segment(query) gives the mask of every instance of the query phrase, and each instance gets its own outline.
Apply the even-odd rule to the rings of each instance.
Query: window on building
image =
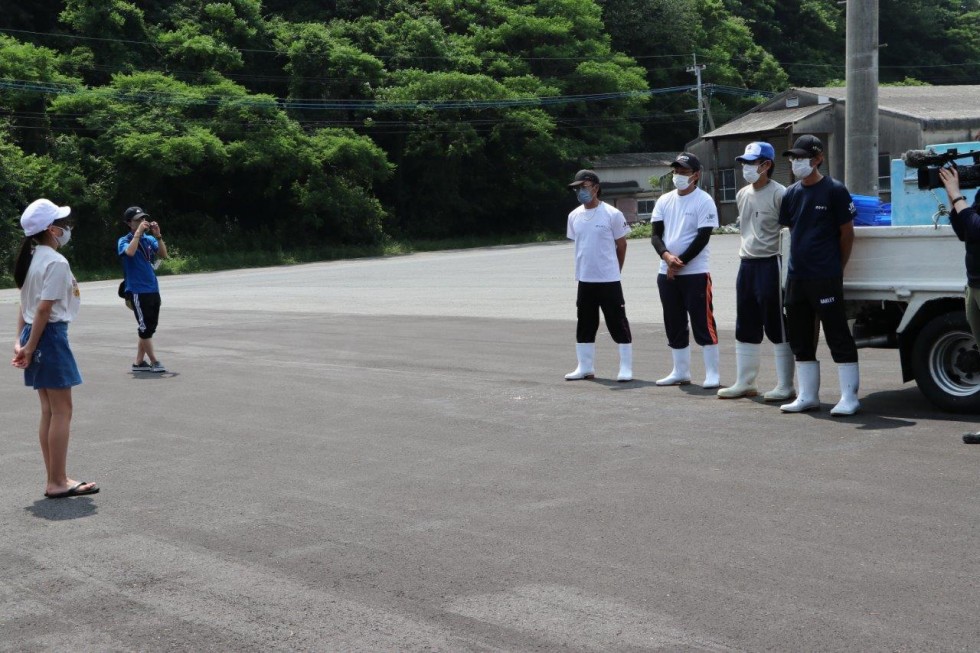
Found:
[[[891,190],[890,184],[891,178],[891,156],[887,153],[879,153],[878,164],[878,184],[880,196],[883,202],[890,202]]]
[[[735,169],[732,168],[718,170],[717,202],[721,203],[735,201],[737,191]]]
[[[641,199],[637,201],[637,219],[645,221],[649,221],[652,215],[656,200],[652,199]]]

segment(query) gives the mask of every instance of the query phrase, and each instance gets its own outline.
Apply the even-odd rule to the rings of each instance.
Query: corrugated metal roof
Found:
[[[941,120],[980,120],[980,85],[961,85],[957,86],[880,86],[878,90],[878,103],[881,110],[914,117],[924,121]],[[842,102],[846,101],[846,87],[801,87],[799,91],[826,96]]]
[[[939,122],[950,123],[980,121],[980,85],[962,85],[958,86],[916,86],[902,87],[880,86],[878,101],[880,112],[910,117],[926,125]],[[751,111],[706,134],[703,138],[711,138],[781,129],[831,106],[830,103],[769,111],[764,108]],[[800,87],[786,92],[767,104],[781,103],[786,95],[801,93],[826,97],[833,102],[845,103],[846,99],[846,87]]]
[[[768,131],[780,129],[818,112],[830,108],[831,104],[822,104],[769,111],[759,111],[746,114],[704,135],[704,138],[713,138],[723,136]]]
[[[648,153],[628,153],[614,154],[596,158],[590,161],[593,168],[616,168],[635,167],[668,166],[674,159],[679,152],[650,152]]]

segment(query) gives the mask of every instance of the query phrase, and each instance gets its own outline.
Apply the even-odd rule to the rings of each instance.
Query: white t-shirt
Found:
[[[38,245],[35,250],[21,293],[21,310],[26,323],[33,324],[38,304],[43,300],[54,300],[49,322],[71,322],[78,314],[80,307],[80,293],[78,285],[70,269],[67,259],[52,248],[44,245]]]
[[[762,189],[756,190],[750,185],[741,188],[736,195],[736,203],[738,208],[741,239],[739,255],[742,259],[768,258],[778,254],[780,225],[779,220],[779,210],[786,187],[771,179]]]
[[[583,282],[613,282],[622,280],[616,250],[615,241],[626,236],[631,231],[622,212],[607,203],[601,201],[594,209],[588,209],[582,204],[569,214],[567,228],[567,237],[575,242],[575,257],[576,279]]]
[[[694,191],[681,197],[676,190],[666,193],[657,200],[651,218],[651,223],[664,222],[664,232],[663,241],[669,251],[676,256],[683,254],[696,237],[698,229],[708,227],[715,228],[719,227],[719,219],[714,202],[710,195],[697,187]],[[700,253],[683,267],[677,274],[683,275],[709,272],[710,254],[710,245],[706,245]],[[661,260],[660,267],[660,274],[667,274],[667,263]]]

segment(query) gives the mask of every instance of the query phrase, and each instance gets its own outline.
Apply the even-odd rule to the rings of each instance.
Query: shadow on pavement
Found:
[[[51,521],[64,521],[88,517],[96,514],[98,508],[91,495],[64,499],[40,499],[34,502],[31,506],[25,507],[25,511],[29,512],[35,517]]]

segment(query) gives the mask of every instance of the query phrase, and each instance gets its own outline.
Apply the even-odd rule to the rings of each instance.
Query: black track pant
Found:
[[[843,301],[843,290],[842,277],[828,279],[788,280],[786,295],[787,326],[791,348],[797,361],[815,361],[820,326],[821,324],[834,361],[838,363],[853,363],[858,361],[856,345],[848,326]]]
[[[594,343],[599,325],[599,312],[601,308],[608,331],[615,342],[621,344],[627,344],[632,342],[630,327],[626,316],[624,299],[621,282],[580,282],[578,286],[577,301],[577,329],[576,338],[578,343]]]

